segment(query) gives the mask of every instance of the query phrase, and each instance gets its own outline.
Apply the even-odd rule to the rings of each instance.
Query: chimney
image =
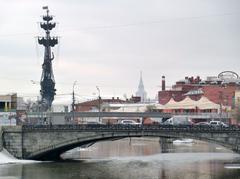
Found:
[[[165,80],[165,76],[162,76],[162,91],[165,91],[166,89]]]

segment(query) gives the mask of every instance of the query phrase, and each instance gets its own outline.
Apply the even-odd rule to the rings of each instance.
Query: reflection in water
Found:
[[[216,149],[216,145],[201,143],[195,143],[191,145],[168,145],[168,153],[161,153],[162,150],[158,140],[137,140],[133,138],[130,144],[128,139],[116,141],[98,143],[86,149],[76,149],[66,153],[63,157],[68,158],[80,158],[79,160],[62,162],[54,162],[20,165],[6,165],[0,166],[0,178],[4,178],[45,179],[55,179],[64,178],[68,179],[87,178],[96,178],[131,179],[146,179],[173,179],[177,178],[182,179],[209,179],[240,178],[240,170],[232,170],[224,168],[224,162],[240,161],[238,153],[237,155],[223,148],[219,149]]]

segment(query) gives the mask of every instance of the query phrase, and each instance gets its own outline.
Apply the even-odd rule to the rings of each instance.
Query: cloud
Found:
[[[155,97],[160,85],[161,76],[165,75],[169,85],[186,76],[199,75],[203,77],[216,75],[223,70],[233,70],[239,73],[239,65],[240,48],[239,44],[240,38],[240,25],[238,9],[240,1],[236,0],[198,0],[194,1],[188,0],[130,0],[113,1],[107,0],[92,0],[86,1],[80,0],[43,0],[21,0],[1,1],[0,24],[0,57],[1,65],[0,80],[5,87],[0,89],[0,93],[8,88],[29,92],[38,92],[37,87],[31,90],[27,81],[23,86],[20,82],[13,83],[3,78],[10,75],[11,79],[20,78],[38,80],[41,75],[41,66],[43,59],[43,48],[39,46],[36,51],[34,36],[43,35],[43,31],[37,27],[37,22],[41,21],[40,17],[44,12],[41,8],[44,4],[49,6],[51,14],[55,15],[55,20],[59,22],[59,27],[52,34],[61,36],[59,46],[53,49],[55,56],[59,53],[59,58],[53,61],[54,73],[59,94],[71,91],[73,81],[78,80],[80,93],[85,94],[95,90],[95,86],[100,85],[104,95],[121,95],[125,93],[129,96],[135,93],[139,80],[139,73],[142,69],[145,87],[150,97]]]

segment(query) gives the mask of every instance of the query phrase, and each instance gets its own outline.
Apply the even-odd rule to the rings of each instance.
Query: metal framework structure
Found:
[[[227,79],[225,78],[230,79],[239,79],[239,75],[235,72],[231,71],[225,71],[221,72],[218,76],[218,78],[223,79]]]
[[[41,87],[40,94],[41,94],[41,98],[40,105],[41,111],[47,111],[50,109],[56,93],[55,85],[55,81],[53,73],[52,64],[52,60],[54,59],[54,55],[51,51],[51,47],[54,47],[57,43],[58,45],[58,37],[52,37],[50,36],[50,32],[54,27],[55,29],[56,24],[55,22],[51,22],[53,18],[54,17],[49,15],[49,10],[47,6],[46,6],[42,8],[46,10],[46,15],[43,16],[43,21],[45,22],[40,23],[40,27],[45,30],[45,37],[38,37],[38,42],[39,44],[44,46],[44,61],[42,65],[42,74],[40,83]]]

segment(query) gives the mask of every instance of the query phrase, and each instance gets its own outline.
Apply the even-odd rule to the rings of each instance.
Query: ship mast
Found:
[[[47,6],[42,7],[46,10],[46,15],[43,16],[43,21],[45,22],[40,23],[40,27],[45,30],[45,37],[38,37],[38,42],[39,44],[44,46],[44,61],[42,65],[42,74],[40,82],[41,88],[40,92],[41,98],[40,104],[41,108],[42,111],[46,111],[50,109],[56,93],[55,85],[55,81],[53,73],[52,64],[52,60],[54,59],[54,55],[51,51],[51,47],[54,47],[57,43],[58,45],[58,38],[56,37],[52,37],[50,36],[50,32],[54,27],[55,29],[56,23],[54,22],[49,22],[52,21],[53,17],[49,15],[49,10]]]

